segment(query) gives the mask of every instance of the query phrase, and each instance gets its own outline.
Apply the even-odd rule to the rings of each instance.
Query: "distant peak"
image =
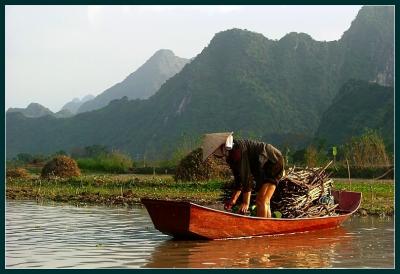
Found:
[[[394,25],[394,6],[363,6],[359,11],[355,19],[352,21],[350,29],[358,25],[377,24],[381,28],[387,28]]]
[[[27,109],[30,108],[46,108],[44,106],[38,103],[35,103],[34,102],[30,103],[27,107]]]
[[[172,50],[168,49],[159,49],[161,50],[157,50],[146,62],[147,63],[157,63],[161,61],[162,60],[173,60],[181,57],[176,56]]]
[[[229,29],[216,33],[214,37],[215,38],[229,36],[261,36],[265,38],[261,33],[250,31],[246,29],[232,28],[233,29]]]
[[[394,12],[394,7],[392,6],[363,6],[359,11],[356,17],[356,19],[360,17],[367,17],[370,19],[377,19],[375,18],[381,19],[382,17],[384,18],[387,16],[393,16]]]
[[[174,52],[172,50],[168,49],[159,49],[161,50],[157,50],[153,55],[153,57],[160,56],[175,56]]]
[[[384,27],[387,23],[389,26],[393,26],[394,14],[394,6],[363,6],[359,11],[355,19],[352,21],[350,29],[348,31],[358,25],[373,24],[379,24],[379,27]]]
[[[209,48],[219,48],[223,51],[225,47],[238,46],[238,45],[246,47],[244,46],[254,41],[264,41],[269,40],[264,35],[259,33],[250,31],[243,29],[233,28],[216,33],[212,39],[209,44]]]
[[[375,31],[369,35],[379,34],[380,39],[385,36],[391,38],[394,34],[394,6],[363,6],[359,11],[356,17],[352,22],[350,28],[344,32],[341,38],[344,41],[348,40],[348,37],[354,36],[354,33],[363,33],[370,32],[370,29],[375,29]]]
[[[216,34],[223,34],[238,33],[256,33],[251,31],[250,31],[246,29],[235,28],[229,29],[228,29],[220,32]]]
[[[85,102],[89,100],[91,100],[96,97],[90,94],[85,96],[81,99],[81,102]]]
[[[301,32],[292,32],[288,33],[284,36],[280,39],[282,40],[287,39],[298,39],[309,40],[313,40],[313,39],[309,34]]]

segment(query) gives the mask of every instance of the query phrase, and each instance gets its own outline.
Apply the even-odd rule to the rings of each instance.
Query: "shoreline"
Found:
[[[146,198],[190,201],[200,205],[223,209],[222,204],[227,197],[226,188],[226,182],[219,181],[199,182],[174,182],[171,176],[163,176],[89,175],[85,175],[77,178],[44,180],[39,178],[23,179],[7,179],[6,186],[6,199],[15,200],[33,200],[41,203],[46,202],[53,202],[66,203],[78,206],[88,206],[93,205],[127,207],[141,205],[140,198]],[[363,198],[360,208],[356,214],[362,215],[394,216],[394,180],[371,181],[367,179],[354,181],[350,184],[347,180],[335,179],[333,189],[362,192]]]

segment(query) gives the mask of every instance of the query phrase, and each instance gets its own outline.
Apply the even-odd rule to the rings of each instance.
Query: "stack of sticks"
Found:
[[[271,201],[271,210],[281,212],[283,218],[303,218],[327,216],[336,216],[335,209],[338,205],[333,203],[333,198],[330,194],[333,180],[329,178],[330,174],[327,174],[326,170],[332,162],[331,162],[322,168],[309,168],[301,169],[294,167],[289,169],[286,175],[279,183]]]

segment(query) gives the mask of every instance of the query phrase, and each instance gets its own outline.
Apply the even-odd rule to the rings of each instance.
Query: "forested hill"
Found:
[[[40,104],[36,103],[31,103],[25,108],[9,108],[7,111],[7,113],[17,113],[15,112],[22,113],[24,116],[28,117],[35,118],[47,115],[53,115],[53,112],[49,109]]]
[[[348,141],[353,136],[359,136],[367,129],[375,129],[380,133],[388,145],[393,148],[394,138],[394,87],[386,87],[373,83],[357,80],[349,80],[342,88],[334,99],[332,104],[324,114],[321,119],[321,123],[316,135],[320,138],[324,139],[330,144],[340,144]]]
[[[36,103],[31,103],[25,108],[9,108],[6,112],[7,114],[14,113],[19,113],[26,117],[33,118],[37,118],[42,117],[48,115],[58,118],[65,118],[73,116],[73,113],[67,109],[63,109],[55,113],[53,112],[49,109],[40,104]]]
[[[80,114],[72,118],[60,120],[47,118],[29,119],[16,115],[7,115],[7,155],[14,155],[19,152],[47,153],[62,149],[68,150],[74,147],[100,144],[123,150],[132,154],[145,153],[150,158],[167,158],[186,140],[198,139],[202,133],[231,130],[242,136],[249,136],[278,144],[287,143],[295,144],[313,137],[320,124],[321,116],[329,107],[341,87],[350,79],[373,81],[390,86],[393,82],[393,39],[393,25],[385,23],[393,21],[393,7],[363,7],[349,29],[340,40],[328,42],[315,41],[309,35],[302,33],[290,33],[277,41],[269,39],[260,34],[245,30],[233,29],[217,33],[206,48],[178,73],[163,84],[157,93],[146,100],[118,100],[99,110]],[[359,36],[366,38],[358,43]]]

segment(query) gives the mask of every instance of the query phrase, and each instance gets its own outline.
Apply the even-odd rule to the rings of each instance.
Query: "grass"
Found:
[[[70,179],[46,180],[35,178],[29,180],[15,179],[7,181],[7,197],[17,199],[22,198],[36,198],[65,201],[80,201],[90,203],[119,204],[129,204],[139,202],[140,198],[154,198],[191,200],[201,203],[210,203],[218,200],[221,193],[222,182],[213,181],[207,182],[174,182],[171,176],[165,175],[158,176],[140,175],[88,175]]]
[[[362,193],[362,199],[361,208],[365,210],[371,214],[383,214],[383,213],[392,215],[394,212],[394,196],[395,192],[394,187],[394,180],[384,180],[352,179],[349,183],[349,180],[345,179],[336,179],[334,182],[334,188],[340,190],[354,191]]]
[[[130,157],[124,154],[117,152],[112,152],[112,153],[96,156],[98,157],[85,158],[81,158],[77,159],[77,161],[79,168],[87,170],[100,171],[111,173],[123,173],[128,171],[133,166],[133,162]]]
[[[50,200],[80,204],[131,205],[139,202],[141,198],[156,198],[182,200],[189,200],[201,204],[220,204],[226,194],[223,189],[226,183],[220,181],[198,182],[175,182],[171,175],[145,175],[127,174],[121,175],[99,174],[87,174],[76,178],[44,180],[36,176],[31,179],[7,179],[6,190],[7,199],[27,199]],[[366,179],[351,179],[351,185],[347,179],[334,179],[333,189],[362,192],[363,196],[361,209],[370,214],[381,214],[392,215],[394,211],[394,180],[375,181]]]

